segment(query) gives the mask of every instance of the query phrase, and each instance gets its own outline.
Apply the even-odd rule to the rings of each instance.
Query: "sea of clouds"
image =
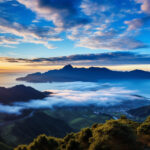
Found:
[[[102,83],[81,82],[70,82],[68,83],[42,84],[42,89],[44,90],[53,92],[53,94],[46,98],[41,100],[32,100],[28,102],[17,102],[10,106],[0,104],[0,112],[15,114],[19,114],[22,110],[27,109],[36,109],[53,108],[53,106],[87,106],[91,105],[102,106],[108,106],[106,107],[120,105],[124,103],[125,105],[125,101],[135,101],[135,103],[140,100],[143,100],[144,97],[140,97],[136,95],[137,91],[133,90],[126,89],[126,88],[119,85],[120,84]],[[30,85],[37,89],[41,86],[38,84],[33,84],[35,85]]]

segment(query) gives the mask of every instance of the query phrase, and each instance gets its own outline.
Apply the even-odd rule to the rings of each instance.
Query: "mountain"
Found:
[[[62,137],[64,137],[67,133],[80,131],[82,128],[89,127],[93,124],[96,123],[103,123],[107,120],[111,119],[113,118],[109,115],[103,113],[97,112],[91,107],[55,107],[54,109],[32,110],[24,110],[21,115],[7,114],[1,114],[0,112],[0,121],[4,124],[0,124],[0,137],[4,138],[3,139],[3,142],[7,143],[8,145],[15,146],[19,144],[26,144],[32,141],[32,139],[36,137],[40,134],[45,134],[49,136]]]
[[[108,120],[106,123],[102,124],[95,124],[91,127],[82,129],[80,132],[76,133],[71,133],[62,138],[49,137],[45,135],[39,135],[35,140],[34,138],[33,142],[28,145],[20,145],[14,150],[68,150],[149,150],[150,148],[150,117],[148,118],[143,122],[141,124],[128,119],[124,116],[117,120]]]
[[[30,113],[27,117],[26,115],[26,117],[13,120],[9,121],[4,124],[0,126],[0,137],[2,137],[5,142],[6,143],[12,146],[16,146],[18,144],[26,144],[32,141],[32,139],[39,135],[44,133],[47,135],[55,136],[58,137],[62,137],[66,135],[68,133],[74,131],[66,122],[60,119],[52,117],[41,111],[38,111]]]
[[[23,85],[18,85],[10,88],[0,87],[0,103],[5,104],[10,104],[14,102],[27,101],[31,100],[32,99],[42,99],[48,96],[48,94],[51,94],[47,92],[41,92],[37,90],[33,89],[35,88],[25,86]]]
[[[26,77],[22,77],[15,79],[20,81],[35,82],[63,82],[82,81],[87,81],[92,82],[97,81],[101,79],[150,79],[150,72],[148,72],[140,70],[126,71],[127,72],[117,71],[113,71],[106,68],[91,67],[89,68],[75,68],[70,65],[67,65],[62,68],[63,69],[55,70],[51,70],[47,72],[43,73],[40,73],[40,72],[27,75]]]

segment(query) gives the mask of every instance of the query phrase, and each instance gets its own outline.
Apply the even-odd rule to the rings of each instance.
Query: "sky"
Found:
[[[43,69],[57,68],[70,63],[76,66],[105,66],[112,69],[121,70],[143,69],[150,71],[150,0],[0,0],[0,72],[6,70]]]

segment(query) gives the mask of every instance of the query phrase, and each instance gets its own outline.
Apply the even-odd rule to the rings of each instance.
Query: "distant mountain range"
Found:
[[[113,71],[106,68],[93,67],[87,68],[75,68],[70,65],[67,65],[62,68],[63,69],[55,70],[51,70],[47,72],[43,73],[40,73],[40,72],[27,75],[26,77],[22,77],[15,79],[19,81],[34,82],[36,83],[41,82],[64,82],[81,81],[85,81],[94,82],[103,79],[150,79],[150,72],[148,72],[140,70],[126,71],[127,72],[119,71]]]
[[[20,100],[20,102],[24,101],[28,101],[32,99],[42,99],[48,96],[48,94],[51,94],[47,92],[41,92],[37,90],[33,89],[35,88],[25,86],[23,85],[17,85],[15,86],[10,88],[0,87],[0,103],[5,104],[10,104],[14,102],[19,102]]]

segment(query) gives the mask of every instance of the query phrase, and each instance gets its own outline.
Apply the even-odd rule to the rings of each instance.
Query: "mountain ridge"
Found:
[[[94,67],[84,68],[76,68],[69,64],[60,69],[50,70],[44,73],[36,72],[38,73],[28,74],[27,76],[18,78],[16,80],[20,81],[33,82],[37,83],[40,82],[71,82],[76,81],[95,82],[102,79],[150,79],[150,72],[145,71],[141,70],[123,71],[115,71],[105,68]]]

